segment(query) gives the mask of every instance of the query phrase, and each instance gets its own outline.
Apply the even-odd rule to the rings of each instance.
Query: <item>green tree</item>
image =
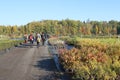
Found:
[[[119,34],[120,36],[120,23],[119,21],[117,28],[117,34]]]
[[[12,34],[16,34],[18,31],[16,24],[15,26],[12,26],[11,30]]]

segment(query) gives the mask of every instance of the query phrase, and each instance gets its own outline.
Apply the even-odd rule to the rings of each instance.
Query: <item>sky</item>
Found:
[[[101,21],[108,21],[113,20],[120,21],[120,0],[0,0],[0,25],[25,25],[30,22],[34,21],[49,20],[61,20],[68,19],[84,21],[89,20],[87,19],[94,21],[94,20]]]

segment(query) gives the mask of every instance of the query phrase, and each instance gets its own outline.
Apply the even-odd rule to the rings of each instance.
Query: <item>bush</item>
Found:
[[[77,41],[73,44],[78,48],[74,48],[70,50],[60,50],[59,53],[60,56],[59,57],[60,61],[63,66],[65,70],[70,71],[71,71],[73,75],[74,73],[73,77],[74,79],[85,80],[113,80],[117,79],[118,76],[119,78],[120,68],[120,54],[119,56],[120,46],[117,44],[112,44],[112,43],[108,45],[108,43],[104,43],[100,41],[98,39],[94,39],[90,40],[92,39],[85,40],[87,39],[82,39],[84,40]]]

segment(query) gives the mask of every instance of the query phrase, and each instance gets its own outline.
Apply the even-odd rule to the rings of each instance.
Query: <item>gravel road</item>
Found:
[[[23,45],[16,47],[13,49],[1,55],[0,56],[0,80],[61,80],[60,77],[60,75],[56,68],[56,67],[51,55],[49,54],[47,46],[40,46],[38,49],[35,45],[31,47],[29,46],[31,45]]]

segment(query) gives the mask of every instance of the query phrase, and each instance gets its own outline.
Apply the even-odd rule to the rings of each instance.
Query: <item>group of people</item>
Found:
[[[42,43],[42,45],[45,45],[46,36],[43,31],[42,34],[38,33],[35,34],[37,35],[33,35],[32,33],[29,35],[25,34],[24,37],[25,43],[29,42],[28,41],[32,44],[35,42],[37,42],[37,46],[40,46],[40,43]]]

